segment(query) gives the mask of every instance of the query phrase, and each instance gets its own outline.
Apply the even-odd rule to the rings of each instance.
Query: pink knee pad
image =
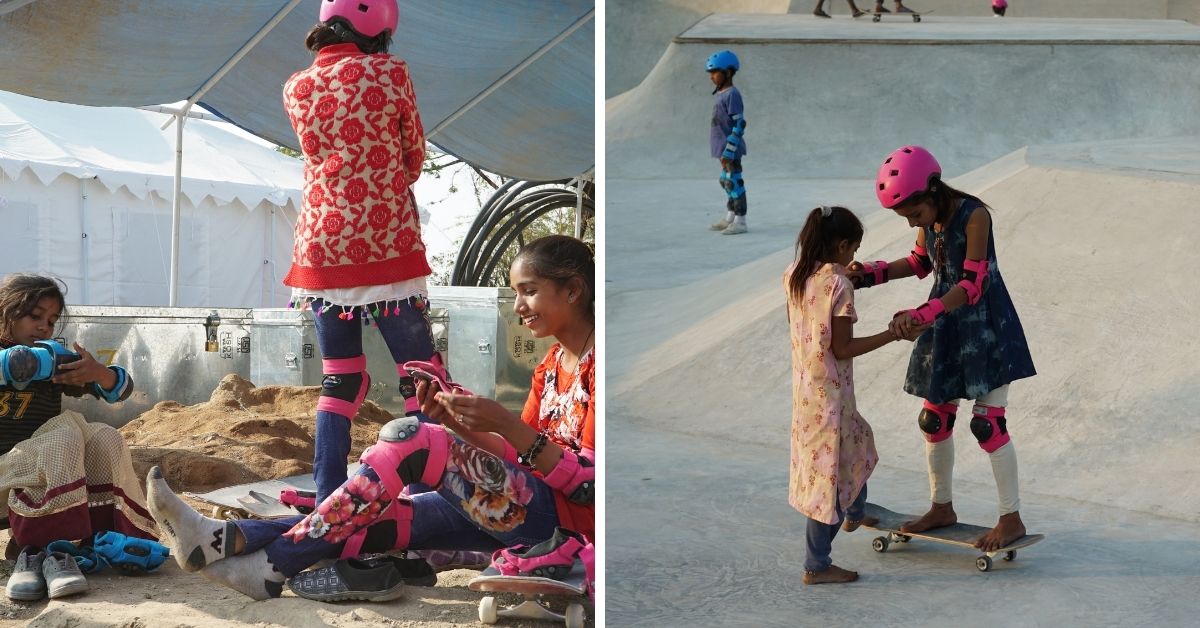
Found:
[[[919,417],[919,426],[927,442],[934,443],[948,439],[952,434],[956,415],[957,403],[949,402],[935,405],[926,399]]]
[[[326,411],[341,415],[352,421],[364,401],[370,385],[370,378],[366,370],[366,359],[365,354],[350,358],[322,359],[322,368],[324,376],[320,395],[317,406],[318,411]]]
[[[359,530],[346,540],[340,558],[344,559],[356,557],[362,554],[362,548],[371,527],[390,520],[395,522],[396,537],[393,549],[406,549],[409,543],[413,516],[413,509],[411,500],[404,498],[402,499],[393,499],[382,515],[373,523]]]
[[[981,448],[990,454],[1011,441],[1006,427],[1005,408],[976,404],[973,408],[972,417],[970,428],[978,441]]]
[[[395,498],[403,494],[404,487],[415,482],[421,482],[435,489],[440,485],[445,469],[452,437],[443,426],[423,423],[413,417],[405,417],[392,420],[381,429],[379,440],[361,455],[360,461],[369,465],[376,473],[391,497]]]

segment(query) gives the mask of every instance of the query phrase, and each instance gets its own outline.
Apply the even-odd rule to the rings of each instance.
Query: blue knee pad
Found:
[[[170,555],[170,549],[161,544],[147,539],[132,537],[111,531],[96,533],[93,546],[98,556],[103,560],[129,575],[145,572],[152,572],[158,569]]]

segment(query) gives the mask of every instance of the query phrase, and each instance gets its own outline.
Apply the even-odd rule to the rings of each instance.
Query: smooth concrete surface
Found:
[[[905,143],[921,143],[944,160],[972,170],[1026,145],[1200,134],[1200,28],[1179,21],[1039,20],[949,18],[943,21],[875,23],[844,21],[834,29],[839,41],[832,41],[828,24],[807,16],[712,15],[688,31],[668,52],[640,86],[606,102],[607,169],[610,176],[623,179],[707,177],[716,162],[708,154],[708,129],[712,105],[711,84],[701,65],[712,48],[730,47],[741,56],[743,68],[735,80],[746,101],[748,155],[743,164],[748,182],[768,178],[870,178],[887,152]],[[764,37],[772,33],[784,43],[727,44],[706,42],[706,37]]]
[[[634,87],[644,79],[665,51],[670,41],[709,13],[790,13],[811,15],[816,0],[609,0],[606,4],[606,80],[605,95],[609,98]],[[1177,19],[1200,24],[1200,2],[1194,0],[1012,0],[1005,19],[1034,17],[1124,19]],[[933,13],[936,17],[991,16],[990,3],[985,0],[913,0],[908,6]],[[827,0],[824,11],[834,16],[828,23],[851,19],[849,5],[843,0]],[[857,5],[864,10],[873,8],[873,0],[861,0]],[[895,5],[889,0],[884,5],[890,9]]]
[[[608,181],[606,464],[608,538],[622,539],[606,551],[608,626],[713,626],[875,625],[1086,626],[1191,625],[1200,611],[1193,592],[1200,586],[1200,488],[1194,481],[1200,436],[1199,368],[1193,358],[1200,302],[1185,271],[1200,262],[1200,221],[1191,219],[1200,190],[1199,136],[1162,140],[1028,147],[971,172],[949,170],[952,185],[979,195],[991,205],[1000,267],[1020,314],[1040,374],[1012,385],[1008,416],[1021,468],[1022,513],[1030,532],[1048,534],[1046,541],[986,574],[975,571],[973,551],[916,543],[875,554],[869,530],[839,536],[834,548],[835,563],[862,572],[863,580],[851,585],[802,586],[803,518],[786,504],[791,395],[782,275],[807,210],[822,202],[849,204],[868,227],[859,259],[897,259],[908,251],[916,234],[901,220],[873,203],[870,180],[792,180],[751,187],[748,235],[721,236],[704,229],[719,207],[720,193],[711,181]],[[921,401],[900,390],[912,345],[898,342],[855,360],[858,407],[873,427],[882,463],[869,482],[871,499],[895,509],[918,512],[928,504],[924,444],[915,422]],[[995,491],[988,460],[965,429],[956,438],[955,503],[961,520],[987,525],[995,521]],[[856,336],[880,332],[893,312],[924,301],[930,284],[908,279],[858,293]]]

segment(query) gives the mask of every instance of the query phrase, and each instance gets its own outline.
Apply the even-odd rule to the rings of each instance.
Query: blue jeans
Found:
[[[382,515],[395,497],[387,494],[373,469],[365,464],[310,515],[282,520],[243,520],[235,522],[247,540],[243,554],[265,548],[269,561],[288,578],[322,559],[340,557],[347,536],[366,528],[366,540],[362,546],[362,552],[381,552],[396,549],[425,549],[491,551],[520,544],[531,545],[551,537],[559,522],[554,490],[527,470],[456,439],[437,491],[416,494],[411,497],[412,518],[408,542],[398,547],[397,523]],[[354,502],[354,508],[346,507],[347,512],[374,511],[377,504],[381,512],[370,521],[353,521],[340,525],[330,526],[324,523],[333,503]],[[487,487],[477,481],[472,469],[481,469],[488,461]],[[364,486],[371,489],[376,497],[362,498]]]
[[[403,301],[380,302],[356,310],[350,320],[338,319],[343,309],[333,305],[322,313],[323,300],[315,300],[311,303],[321,356],[326,359],[351,358],[362,355],[363,310],[380,312],[372,317],[388,348],[395,363],[400,364],[412,360],[428,360],[436,353],[428,316],[428,301],[423,299],[422,307],[418,308],[416,297]],[[327,411],[317,411],[313,462],[318,504],[346,481],[346,461],[350,453],[350,417]],[[382,316],[384,307],[388,309],[388,316]]]
[[[824,571],[832,565],[831,554],[832,541],[839,531],[842,520],[842,513],[839,508],[839,521],[833,524],[828,524],[808,518],[807,522],[806,537],[807,554],[804,565],[805,570],[815,572]],[[867,497],[867,487],[865,483],[854,501],[844,512],[845,517],[854,520],[862,520]]]

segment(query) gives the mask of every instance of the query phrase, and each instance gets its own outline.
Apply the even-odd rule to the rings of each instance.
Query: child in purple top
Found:
[[[720,183],[728,196],[726,217],[709,227],[726,235],[746,233],[747,202],[742,172],[741,158],[747,153],[744,132],[746,124],[741,94],[733,84],[733,77],[741,65],[732,51],[724,50],[711,55],[707,60],[706,68],[715,87],[714,92],[715,98],[710,131],[710,147],[712,157],[719,159],[722,167]]]

